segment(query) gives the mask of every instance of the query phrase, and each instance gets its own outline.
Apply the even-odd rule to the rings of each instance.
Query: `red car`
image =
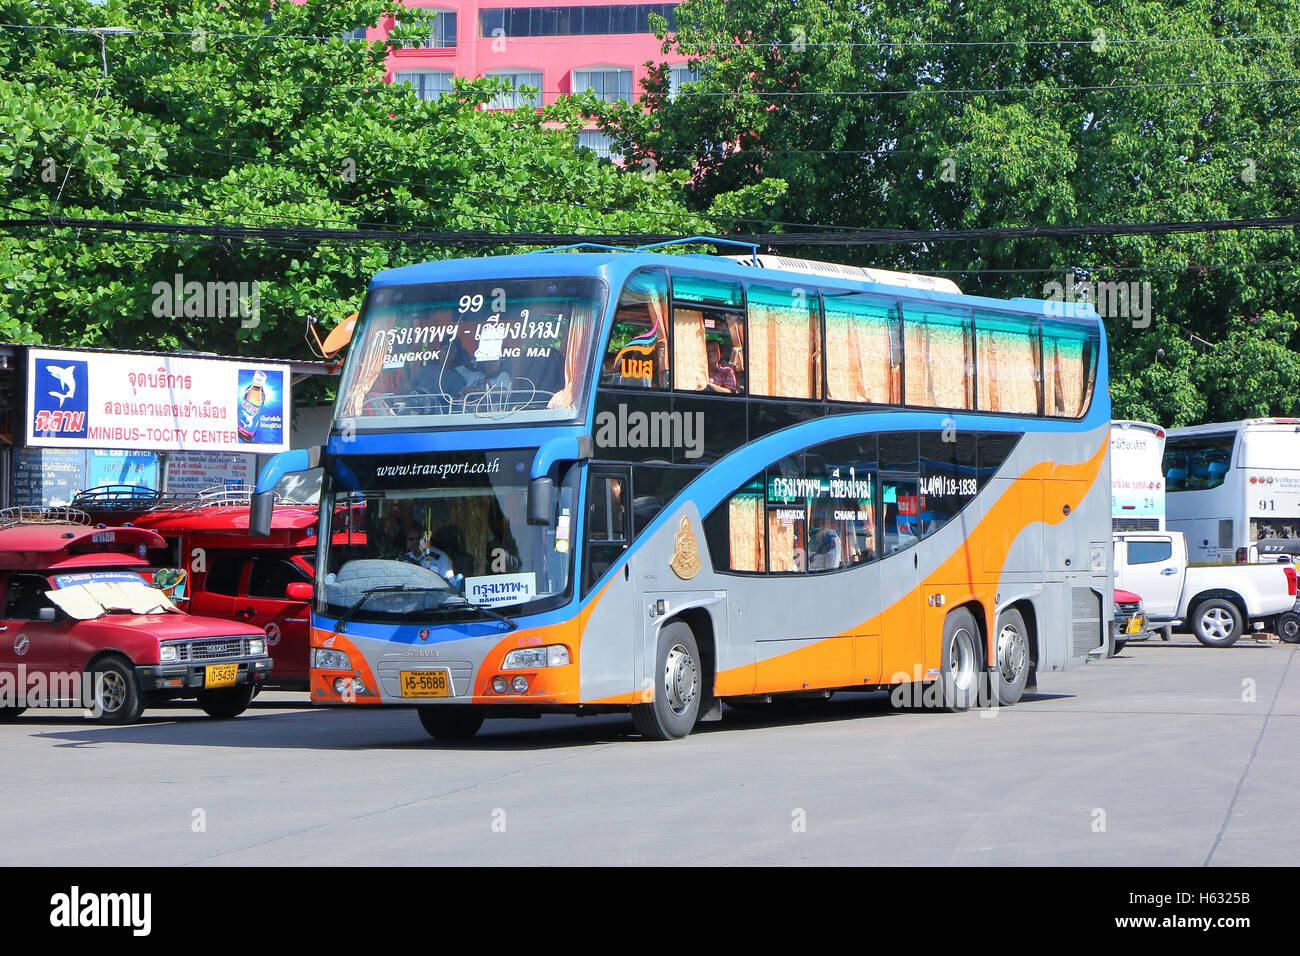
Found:
[[[191,698],[211,717],[224,718],[241,714],[273,670],[263,631],[252,626],[182,613],[157,589],[150,586],[148,551],[166,546],[160,535],[146,529],[93,527],[82,517],[36,523],[9,518],[0,524],[0,722],[14,719],[29,706],[87,706],[101,723],[125,724],[135,721],[148,704],[166,699]]]
[[[1114,653],[1121,651],[1129,641],[1148,641],[1153,635],[1140,598],[1137,594],[1120,588],[1114,588],[1115,613],[1114,618]]]
[[[263,629],[275,667],[269,686],[291,690],[308,689],[309,615],[316,548],[317,509],[308,505],[279,505],[274,509],[271,536],[262,539],[248,536],[249,515],[247,490],[205,494],[197,498],[176,498],[134,486],[106,486],[89,489],[76,497],[72,504],[106,524],[147,528],[165,538],[165,548],[151,548],[148,557],[156,572],[154,581],[185,611],[250,624]]]

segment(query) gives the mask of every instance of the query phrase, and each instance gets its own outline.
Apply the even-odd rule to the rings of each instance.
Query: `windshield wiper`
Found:
[[[362,593],[358,600],[348,607],[340,617],[334,628],[340,633],[344,632],[346,625],[350,620],[352,615],[364,605],[372,596],[382,593],[419,593],[443,591],[449,589],[432,587],[405,585],[380,585],[368,589]]]
[[[507,625],[507,630],[517,629],[519,625],[510,617],[487,606],[471,602],[458,595],[459,600],[455,603],[451,603],[450,599],[439,604],[431,611],[470,609],[479,611]]]

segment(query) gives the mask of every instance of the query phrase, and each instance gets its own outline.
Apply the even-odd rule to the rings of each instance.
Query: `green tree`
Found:
[[[690,200],[697,210],[774,223],[769,229],[795,233],[802,227],[953,229],[1109,222],[1216,220],[1293,214],[1300,189],[1300,83],[1297,0],[1124,0],[1099,6],[1079,0],[878,0],[869,4],[811,0],[777,4],[761,0],[688,0],[676,8],[676,35],[664,48],[691,58],[700,78],[670,98],[666,70],[660,70],[639,107],[606,110],[605,121],[632,160],[691,172]],[[1108,315],[1116,414],[1152,418],[1166,424],[1300,410],[1286,375],[1269,373],[1279,353],[1296,349],[1297,267],[1297,251],[1291,230],[1140,236],[997,240],[837,248],[788,246],[782,251],[914,271],[950,271],[968,293],[1043,297],[1045,284],[1075,273],[1081,282],[1150,283],[1153,321]],[[1248,316],[1275,315],[1266,332],[1247,330]],[[1204,385],[1230,371],[1236,378],[1220,382],[1208,404]]]
[[[537,113],[481,110],[501,81],[480,80],[429,103],[383,81],[387,45],[347,39],[348,32],[380,20],[386,7],[377,0],[310,0],[302,5],[261,0],[109,0],[101,5],[78,0],[0,0],[0,67],[0,170],[0,217],[15,220],[59,216],[144,222],[345,229],[616,232],[709,230],[679,199],[685,175],[624,170],[576,146],[576,135],[595,99],[576,97]],[[77,346],[184,348],[275,356],[303,354],[302,331],[308,313],[331,325],[358,306],[370,276],[386,267],[437,258],[521,251],[509,242],[475,249],[356,241],[321,242],[308,237],[234,240],[56,229],[46,226],[0,232],[0,334],[11,340]],[[186,281],[259,283],[260,319],[156,315],[155,305],[178,274]],[[412,11],[391,42],[398,45],[427,29]],[[68,28],[126,28],[92,33]]]

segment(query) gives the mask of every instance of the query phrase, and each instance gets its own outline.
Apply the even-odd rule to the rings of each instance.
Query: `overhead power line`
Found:
[[[221,239],[313,240],[319,242],[386,242],[464,246],[505,245],[555,246],[583,243],[614,245],[642,245],[684,238],[670,233],[606,233],[506,232],[479,230],[402,231],[379,229],[339,229],[298,227],[244,226],[56,217],[49,219],[0,220],[0,231],[7,232],[55,227],[104,232],[144,233],[211,237]],[[752,243],[760,247],[907,244],[962,241],[1182,234],[1264,229],[1293,229],[1300,226],[1300,215],[1227,220],[1093,224],[937,230],[862,229],[850,232],[758,233],[700,237],[702,245],[712,241]]]

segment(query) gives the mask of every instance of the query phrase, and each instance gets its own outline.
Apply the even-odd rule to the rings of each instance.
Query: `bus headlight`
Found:
[[[510,651],[506,656],[501,667],[502,670],[518,670],[569,665],[570,661],[568,649],[563,645],[550,645],[540,647],[522,648]]]
[[[343,670],[351,670],[352,666],[348,655],[344,652],[336,650],[319,648],[313,648],[313,658],[312,667],[318,669]]]

